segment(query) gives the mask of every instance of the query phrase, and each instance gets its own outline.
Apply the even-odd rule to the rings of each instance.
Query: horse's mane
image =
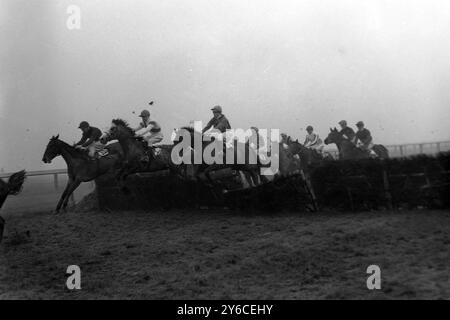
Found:
[[[112,123],[117,126],[121,126],[126,129],[131,136],[134,136],[135,134],[133,129],[129,126],[128,122],[122,119],[118,118],[112,120]]]

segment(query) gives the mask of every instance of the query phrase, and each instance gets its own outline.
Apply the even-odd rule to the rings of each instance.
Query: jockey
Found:
[[[141,137],[146,141],[149,147],[163,140],[163,135],[161,132],[161,128],[159,124],[155,121],[150,119],[150,112],[147,110],[143,110],[139,116],[142,118],[142,121],[137,128],[134,129],[136,136]]]
[[[367,151],[371,151],[373,147],[373,140],[370,131],[364,127],[364,123],[360,120],[356,125],[358,129],[356,133],[356,138],[357,146],[363,150]]]
[[[355,144],[356,142],[356,135],[353,129],[347,126],[347,124],[346,120],[341,120],[339,123],[340,127],[341,125],[341,130],[340,132],[344,138]]]
[[[203,129],[202,133],[210,136],[218,138],[222,138],[227,147],[233,147],[233,139],[227,139],[227,129],[231,129],[231,126],[227,118],[222,113],[222,106],[216,105],[211,109],[213,113],[213,117]],[[214,130],[209,131],[213,128]]]
[[[90,126],[87,121],[82,121],[79,126],[83,133],[80,141],[75,144],[75,148],[80,149],[88,149],[88,155],[92,158],[94,158],[96,153],[97,153],[104,149],[104,144],[100,140],[102,134],[101,130],[95,127]]]
[[[319,135],[313,132],[313,127],[309,125],[306,129],[308,133],[305,139],[304,146],[308,148],[316,151],[320,153],[322,152],[324,146],[323,145],[322,141],[319,136]]]
[[[210,129],[211,128],[213,128],[220,131],[221,133],[225,133],[227,129],[232,129],[228,120],[222,113],[222,107],[218,105],[216,105],[211,109],[213,113],[213,117],[208,123],[203,130],[202,133],[204,133]]]

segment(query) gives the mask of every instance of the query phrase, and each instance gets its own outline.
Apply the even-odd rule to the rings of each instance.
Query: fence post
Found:
[[[437,149],[437,153],[440,153],[441,151],[441,146],[440,142],[437,142],[436,145]]]
[[[382,163],[382,167],[383,183],[385,195],[387,202],[388,208],[389,210],[393,210],[392,196],[390,190],[390,186],[388,176],[384,163]]]
[[[423,154],[423,144],[419,144],[419,153],[422,154]]]
[[[400,156],[403,157],[404,156],[403,149],[403,145],[400,145],[399,148],[400,152]]]

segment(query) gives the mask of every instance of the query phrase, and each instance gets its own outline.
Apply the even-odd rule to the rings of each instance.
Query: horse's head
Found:
[[[113,118],[111,127],[109,131],[105,133],[103,137],[103,141],[117,140],[126,139],[132,137],[134,137],[134,133],[133,129],[130,128],[127,122],[121,119],[114,119]]]
[[[343,138],[341,133],[335,128],[330,128],[330,132],[327,137],[326,139],[325,137],[324,143],[328,145],[333,143],[338,144],[342,139]]]
[[[42,161],[45,163],[50,163],[53,159],[61,154],[61,142],[59,139],[59,134],[56,136],[52,136],[52,137],[47,145],[46,149],[43,156]]]
[[[290,152],[294,155],[299,154],[303,152],[305,148],[299,141],[298,143],[298,139],[294,141],[295,140],[290,139],[287,144],[289,152]]]

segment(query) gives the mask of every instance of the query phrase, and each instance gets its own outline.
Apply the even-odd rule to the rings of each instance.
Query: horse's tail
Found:
[[[8,183],[9,194],[15,195],[19,193],[21,191],[25,177],[25,173],[26,175],[25,169],[21,171],[17,172],[10,176]]]
[[[389,153],[386,147],[380,144],[377,144],[373,146],[374,153],[375,152],[379,158],[384,159],[388,159],[389,157]]]

